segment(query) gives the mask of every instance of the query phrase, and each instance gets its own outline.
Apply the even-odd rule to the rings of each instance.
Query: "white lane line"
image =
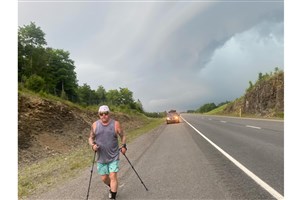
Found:
[[[221,148],[219,147],[214,143],[210,140],[193,126],[182,117],[183,120],[199,134],[213,146],[218,150],[232,162],[238,167],[251,178],[258,184],[267,191],[274,197],[277,199],[284,199],[284,197],[274,189],[249,170],[239,162],[227,153]]]
[[[261,129],[261,127],[252,126],[250,125],[246,125],[246,127],[257,129]]]
[[[221,121],[219,122],[226,123],[227,123],[227,121]]]

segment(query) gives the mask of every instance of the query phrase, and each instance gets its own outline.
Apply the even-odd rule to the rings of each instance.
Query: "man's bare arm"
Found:
[[[115,126],[116,124],[116,131],[118,135],[119,135],[121,139],[121,143],[124,144],[126,144],[126,137],[124,132],[121,127],[120,123],[117,121],[116,122]]]
[[[95,135],[96,137],[94,129],[94,123],[91,127],[90,135],[88,141],[91,146],[93,146],[95,143]]]

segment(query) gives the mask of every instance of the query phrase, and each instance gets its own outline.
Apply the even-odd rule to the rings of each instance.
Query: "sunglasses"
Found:
[[[103,112],[99,113],[100,116],[107,115],[110,113],[108,112]]]

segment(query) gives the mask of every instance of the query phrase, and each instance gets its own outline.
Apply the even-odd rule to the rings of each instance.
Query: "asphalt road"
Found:
[[[192,125],[204,135],[221,148],[237,160],[282,195],[284,191],[284,124],[282,120],[271,120],[249,119],[230,117],[218,117],[199,115],[186,115],[182,116]]]
[[[188,123],[183,121],[178,124],[163,125],[155,130],[140,137],[128,145],[128,157],[149,191],[145,189],[125,158],[121,155],[119,178],[120,182],[117,199],[243,199],[274,199],[273,196],[229,160],[191,127]],[[256,121],[252,120],[246,121],[234,118],[215,118],[203,116],[185,114],[181,116],[246,167],[276,190],[283,195],[283,122]],[[86,199],[90,172],[90,167],[72,180],[61,184],[47,192],[33,196],[27,199]],[[107,199],[108,191],[94,170],[90,192],[89,199]]]

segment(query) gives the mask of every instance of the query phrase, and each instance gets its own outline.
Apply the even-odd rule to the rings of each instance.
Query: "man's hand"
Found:
[[[120,149],[121,149],[122,154],[125,155],[125,154],[127,150],[126,144],[123,144]]]
[[[97,144],[93,144],[92,147],[93,150],[96,151],[98,150],[99,146]]]

